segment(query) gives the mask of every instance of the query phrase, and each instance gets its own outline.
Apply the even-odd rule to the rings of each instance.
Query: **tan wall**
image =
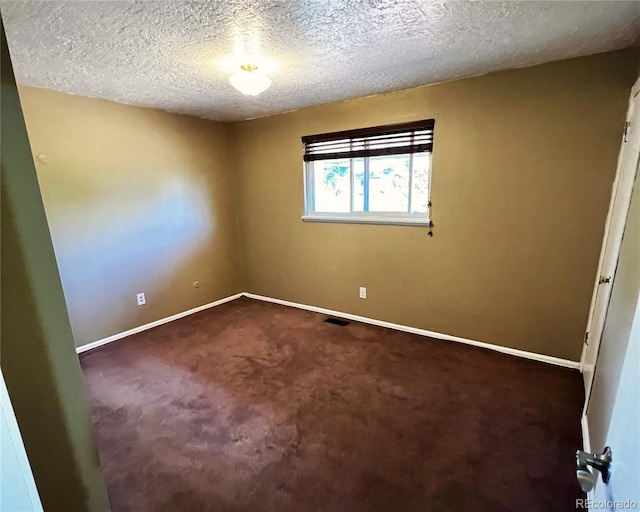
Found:
[[[243,286],[238,256],[238,220],[235,202],[237,180],[232,165],[232,145],[227,125],[190,117],[21,86],[20,95],[76,342],[82,345],[241,291]],[[147,305],[138,307],[136,301],[137,292],[146,292]],[[198,289],[193,288],[194,280],[202,283]]]
[[[312,108],[233,125],[240,173],[244,239],[249,292],[315,305],[491,343],[574,360],[579,358],[630,88],[636,76],[636,51],[622,51],[521,69]],[[433,238],[427,237],[425,228],[302,222],[303,196],[302,135],[422,119],[436,118],[433,164],[433,217],[436,225]],[[358,299],[358,286],[368,287],[368,299]]]
[[[0,341],[1,367],[44,510],[71,512],[105,512],[109,510],[107,493],[100,469],[87,405],[84,399],[79,361],[75,352],[73,338],[46,218],[6,44],[4,32],[0,21],[2,78],[1,87],[1,178],[1,248],[0,267],[2,323]]]
[[[76,341],[78,346],[243,290],[573,360],[578,360],[629,91],[636,74],[637,51],[624,51],[543,65],[318,107],[230,125],[26,87],[20,93]],[[303,223],[301,136],[309,134],[436,117],[433,171],[434,238],[426,237],[426,229],[411,227]],[[145,291],[148,305],[136,307],[135,293]],[[358,286],[368,287],[368,300],[358,300]]]

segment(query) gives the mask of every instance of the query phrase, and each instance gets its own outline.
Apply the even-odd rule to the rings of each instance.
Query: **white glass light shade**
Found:
[[[254,68],[248,67],[248,69],[242,67],[240,71],[230,76],[229,80],[232,85],[241,92],[246,95],[253,96],[257,96],[268,88],[271,84],[271,79],[259,72]]]

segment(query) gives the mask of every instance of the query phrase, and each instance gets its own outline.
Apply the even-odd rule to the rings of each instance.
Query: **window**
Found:
[[[303,137],[305,169],[305,214],[302,218],[307,221],[346,222],[392,224],[430,225],[430,183],[434,125],[435,121],[431,120],[308,136]]]

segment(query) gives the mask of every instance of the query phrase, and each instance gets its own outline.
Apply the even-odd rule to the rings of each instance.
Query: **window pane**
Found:
[[[350,212],[350,197],[351,189],[350,184],[349,159],[334,160],[318,161],[312,162],[313,168],[314,204],[313,212],[332,212],[337,213]]]
[[[364,212],[364,158],[357,158],[353,160],[353,189],[354,193],[353,204],[353,211],[360,212]]]
[[[394,155],[394,156],[369,157],[369,211],[386,212],[408,212],[408,199],[410,159],[408,155]]]
[[[430,153],[416,153],[413,157],[413,169],[412,192],[412,202],[411,213],[419,213],[423,214],[428,212],[429,189]]]

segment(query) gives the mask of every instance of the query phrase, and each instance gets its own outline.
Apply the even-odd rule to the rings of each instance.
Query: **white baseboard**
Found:
[[[146,330],[222,304],[244,296],[254,299],[338,317],[350,320],[443,340],[458,342],[511,355],[573,369],[579,369],[581,363],[577,362],[535,353],[473,340],[441,333],[393,323],[319,307],[292,302],[246,292],[242,292],[150,323],[81,346],[76,348],[77,353],[81,353]]]
[[[575,369],[579,369],[580,363],[578,362],[535,353],[492,344],[436,332],[370,318],[314,306],[307,305],[245,292],[243,295],[250,298],[325,314],[363,323],[379,326],[428,337],[444,340],[457,342],[495,351],[519,357],[547,363],[559,366]]]
[[[80,346],[75,349],[78,354],[101,346],[126,337],[184,317],[234,300],[244,295],[242,292],[237,294],[227,297],[218,300],[189,310],[143,325],[90,343]]]

